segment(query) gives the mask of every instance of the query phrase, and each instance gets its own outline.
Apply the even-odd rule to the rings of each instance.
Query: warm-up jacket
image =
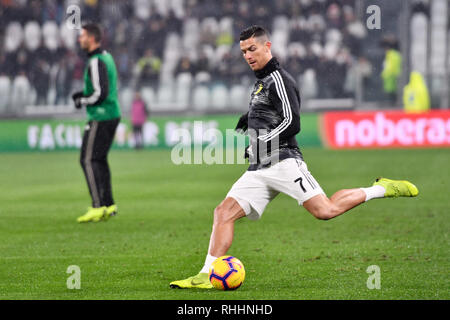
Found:
[[[81,104],[87,107],[87,112],[88,120],[102,121],[119,118],[121,115],[118,98],[117,85],[117,72],[113,57],[108,52],[99,48],[88,54],[88,64],[84,73],[84,85],[83,96],[81,99]]]
[[[250,139],[250,147],[248,151],[250,164],[248,170],[252,171],[269,166],[279,161],[289,158],[303,159],[295,137],[300,131],[300,94],[296,83],[290,74],[281,68],[276,58],[272,58],[264,68],[254,72],[257,78],[251,96],[248,114],[248,131]]]

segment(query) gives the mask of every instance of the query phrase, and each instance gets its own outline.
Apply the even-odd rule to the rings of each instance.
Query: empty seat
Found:
[[[213,46],[209,45],[202,45],[201,49],[201,53],[205,55],[208,59],[209,63],[210,63],[216,59],[215,54],[215,49]]]
[[[248,108],[249,96],[247,95],[247,91],[245,86],[241,85],[233,85],[230,90],[230,97],[229,97],[231,109],[232,108],[236,110],[244,110]]]
[[[69,49],[75,49],[77,40],[78,30],[68,28],[65,23],[62,23],[59,28],[60,38],[65,47]]]
[[[42,27],[42,34],[45,46],[49,49],[53,51],[57,49],[59,42],[59,32],[57,24],[53,21],[46,21]]]
[[[219,25],[219,32],[228,32],[232,34],[233,32],[233,18],[229,17],[224,17],[220,20]]]
[[[431,67],[430,73],[444,75],[447,69],[445,65],[446,59],[447,30],[450,30],[450,29],[447,29],[447,21],[446,16],[450,11],[450,7],[447,2],[449,1],[441,0],[439,1],[432,1],[431,6],[431,19],[430,23],[431,27],[431,36],[430,40],[431,44],[430,69]],[[450,54],[450,51],[447,53]]]
[[[191,89],[193,81],[193,77],[190,73],[186,72],[184,72],[177,75],[176,79],[175,102],[176,108],[179,110],[184,109],[189,105],[190,99]]]
[[[199,41],[200,29],[200,25],[198,19],[194,18],[188,18],[184,23],[183,25],[182,44],[185,49],[189,51],[195,51],[196,48]]]
[[[333,42],[327,42],[324,47],[323,54],[326,58],[331,60],[336,59],[339,49],[338,45]]]
[[[288,32],[289,28],[289,21],[287,17],[283,15],[279,15],[275,17],[273,21],[273,28],[274,32],[276,30],[283,32]]]
[[[272,47],[277,56],[282,60],[286,60],[287,48],[286,50],[289,38],[288,40],[289,35],[287,32],[283,32],[283,31],[278,30],[273,32],[272,37]]]
[[[163,64],[159,75],[159,86],[164,85],[173,86],[174,84],[174,77],[171,69],[170,71],[167,64]]]
[[[230,106],[228,90],[226,86],[222,84],[214,85],[211,91],[211,107],[216,110],[224,110]]]
[[[200,71],[202,72],[198,72],[195,76],[195,82],[198,83],[207,83],[211,81],[211,77],[210,73],[205,71]]]
[[[278,31],[274,31],[272,35],[272,42],[283,46],[283,47],[287,46],[289,35],[289,33],[276,30]]]
[[[18,113],[22,113],[25,106],[30,103],[30,85],[29,81],[25,75],[19,75],[14,78],[12,86],[11,102],[11,109]]]
[[[0,103],[0,113],[5,112],[8,107],[10,97],[11,87],[11,80],[6,76],[0,76],[0,98],[1,96]]]
[[[323,52],[323,48],[319,42],[313,42],[312,44],[311,42],[310,48],[311,52],[316,56],[321,56]]]
[[[411,48],[410,52],[411,62],[411,69],[419,72],[422,74],[427,74],[427,37],[428,21],[426,15],[423,13],[417,13],[413,15],[411,20],[410,31],[415,36],[411,38]]]
[[[200,30],[199,29],[200,27],[199,22],[197,18],[190,17],[184,22],[183,27],[183,36],[185,36],[191,34],[198,34]]]
[[[325,36],[326,42],[328,42],[333,43],[337,45],[341,44],[342,40],[343,37],[341,32],[339,30],[335,29],[331,29],[327,31]]]
[[[177,89],[178,88],[180,88],[180,86],[185,86],[190,87],[191,83],[192,85],[193,78],[192,74],[188,72],[183,72],[179,74],[178,74],[176,78]]]
[[[193,98],[192,100],[194,109],[197,110],[206,110],[210,108],[210,93],[209,88],[205,85],[199,85],[194,88],[193,93]]]
[[[150,111],[150,113],[152,109],[154,104],[156,103],[156,97],[154,89],[151,87],[144,87],[140,90],[141,96],[142,98],[145,103]]]
[[[17,22],[13,22],[9,23],[6,29],[5,38],[5,49],[7,52],[11,52],[17,50],[17,49],[21,44],[23,40],[24,34],[21,24]]]
[[[362,39],[366,37],[367,35],[367,30],[363,24],[359,21],[355,21],[350,23],[349,23],[346,28],[349,34],[359,39]]]
[[[145,0],[134,0],[134,15],[138,18],[142,20],[146,20],[150,18],[152,5],[151,1]]]
[[[169,105],[173,103],[174,101],[174,95],[173,88],[171,84],[161,84],[159,88],[157,94],[157,98],[158,104],[159,104],[164,107],[164,105]]]
[[[215,53],[212,57],[212,61],[210,58],[210,65],[213,65],[220,64],[224,56],[230,53],[231,51],[231,47],[227,45],[220,45],[215,49]]]
[[[301,78],[300,85],[300,92],[302,99],[306,100],[317,97],[318,91],[316,76],[315,71],[312,69],[307,69]]]
[[[156,12],[161,15],[163,16],[167,16],[168,14],[170,4],[169,1],[165,0],[153,0],[153,4]]]
[[[189,52],[195,52],[197,45],[199,41],[199,34],[195,33],[187,33],[183,35],[182,42],[183,48]]]
[[[171,9],[174,13],[177,18],[180,19],[184,18],[185,17],[185,13],[184,9],[185,7],[184,0],[171,0],[170,3]]]
[[[24,37],[25,45],[27,49],[32,51],[38,48],[41,42],[41,30],[40,26],[37,22],[33,21],[29,21],[25,26],[24,31]]]
[[[289,44],[287,48],[288,54],[290,56],[297,56],[302,57],[306,56],[306,49],[304,45],[302,43],[298,42],[293,42]]]
[[[174,50],[178,49],[179,47],[180,41],[180,37],[176,32],[172,32],[167,35],[165,43],[165,49]]]
[[[132,89],[128,87],[124,88],[120,91],[119,101],[120,100],[121,107],[124,112],[128,112],[131,110],[131,106],[134,98],[134,93]]]
[[[201,30],[201,32],[208,32],[213,34],[217,34],[219,31],[219,24],[217,20],[213,17],[207,17],[203,19],[200,26]]]
[[[173,49],[166,49],[164,52],[163,66],[165,66],[170,70],[171,70],[175,69],[177,65],[180,58],[180,51],[172,48]]]
[[[191,90],[190,87],[184,86],[177,90],[176,89],[175,98],[175,104],[174,108],[177,110],[182,110],[186,109],[189,105],[190,101]]]
[[[324,17],[319,14],[312,14],[307,21],[307,26],[310,30],[321,31],[325,30],[326,28],[326,23],[324,19]]]

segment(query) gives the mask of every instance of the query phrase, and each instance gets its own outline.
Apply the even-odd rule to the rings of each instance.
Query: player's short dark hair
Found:
[[[263,27],[259,25],[253,25],[243,30],[240,34],[240,41],[243,41],[248,39],[252,37],[259,37],[264,36],[269,37],[269,34],[267,30]]]
[[[95,41],[99,44],[102,40],[103,36],[102,28],[98,24],[94,23],[87,23],[82,26],[82,29],[86,30],[86,32],[90,35],[94,36]]]

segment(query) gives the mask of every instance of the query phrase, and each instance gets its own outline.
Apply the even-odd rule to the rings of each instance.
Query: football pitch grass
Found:
[[[75,219],[84,213],[90,204],[86,186],[76,152],[0,154],[0,299],[157,299],[161,300],[282,299],[450,299],[449,283],[450,149],[334,151],[317,148],[303,149],[309,169],[329,196],[339,189],[371,185],[376,176],[410,180],[418,186],[420,193],[417,198],[384,199],[370,201],[337,218],[327,221],[318,221],[288,196],[280,195],[268,206],[261,220],[255,222],[244,218],[236,223],[234,241],[229,253],[239,258],[246,268],[246,278],[241,288],[235,291],[170,289],[169,282],[196,274],[203,265],[208,245],[214,209],[234,183],[246,169],[248,165],[172,165],[169,151],[112,151],[109,157],[112,173],[114,195],[120,214],[106,222],[78,224]],[[70,265],[80,266],[81,289],[67,289],[67,279],[72,275],[66,272]],[[366,284],[370,274],[365,271],[373,264],[380,268],[381,288],[369,290]]]

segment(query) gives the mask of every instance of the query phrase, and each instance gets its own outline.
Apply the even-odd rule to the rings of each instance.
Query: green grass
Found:
[[[115,199],[119,207],[119,215],[106,222],[79,225],[76,220],[90,204],[87,189],[75,152],[43,153],[16,153],[0,155],[0,299],[312,299],[450,299],[449,278],[450,149],[408,150],[333,151],[320,149],[304,149],[305,158],[312,173],[329,196],[338,189],[370,185],[375,177],[408,178],[420,188],[420,195],[416,198],[385,199],[371,201],[331,221],[317,221],[291,198],[281,194],[268,206],[261,220],[256,222],[243,218],[236,223],[234,242],[229,253],[241,259],[246,268],[246,280],[239,290],[232,292],[169,289],[169,282],[196,274],[202,266],[207,250],[214,208],[223,198],[233,183],[246,169],[247,165],[172,165],[168,151],[112,151],[110,155]],[[66,286],[68,265],[78,265],[81,269],[81,290],[69,290]],[[366,286],[369,265],[378,265],[381,270],[381,290],[369,290]]]

